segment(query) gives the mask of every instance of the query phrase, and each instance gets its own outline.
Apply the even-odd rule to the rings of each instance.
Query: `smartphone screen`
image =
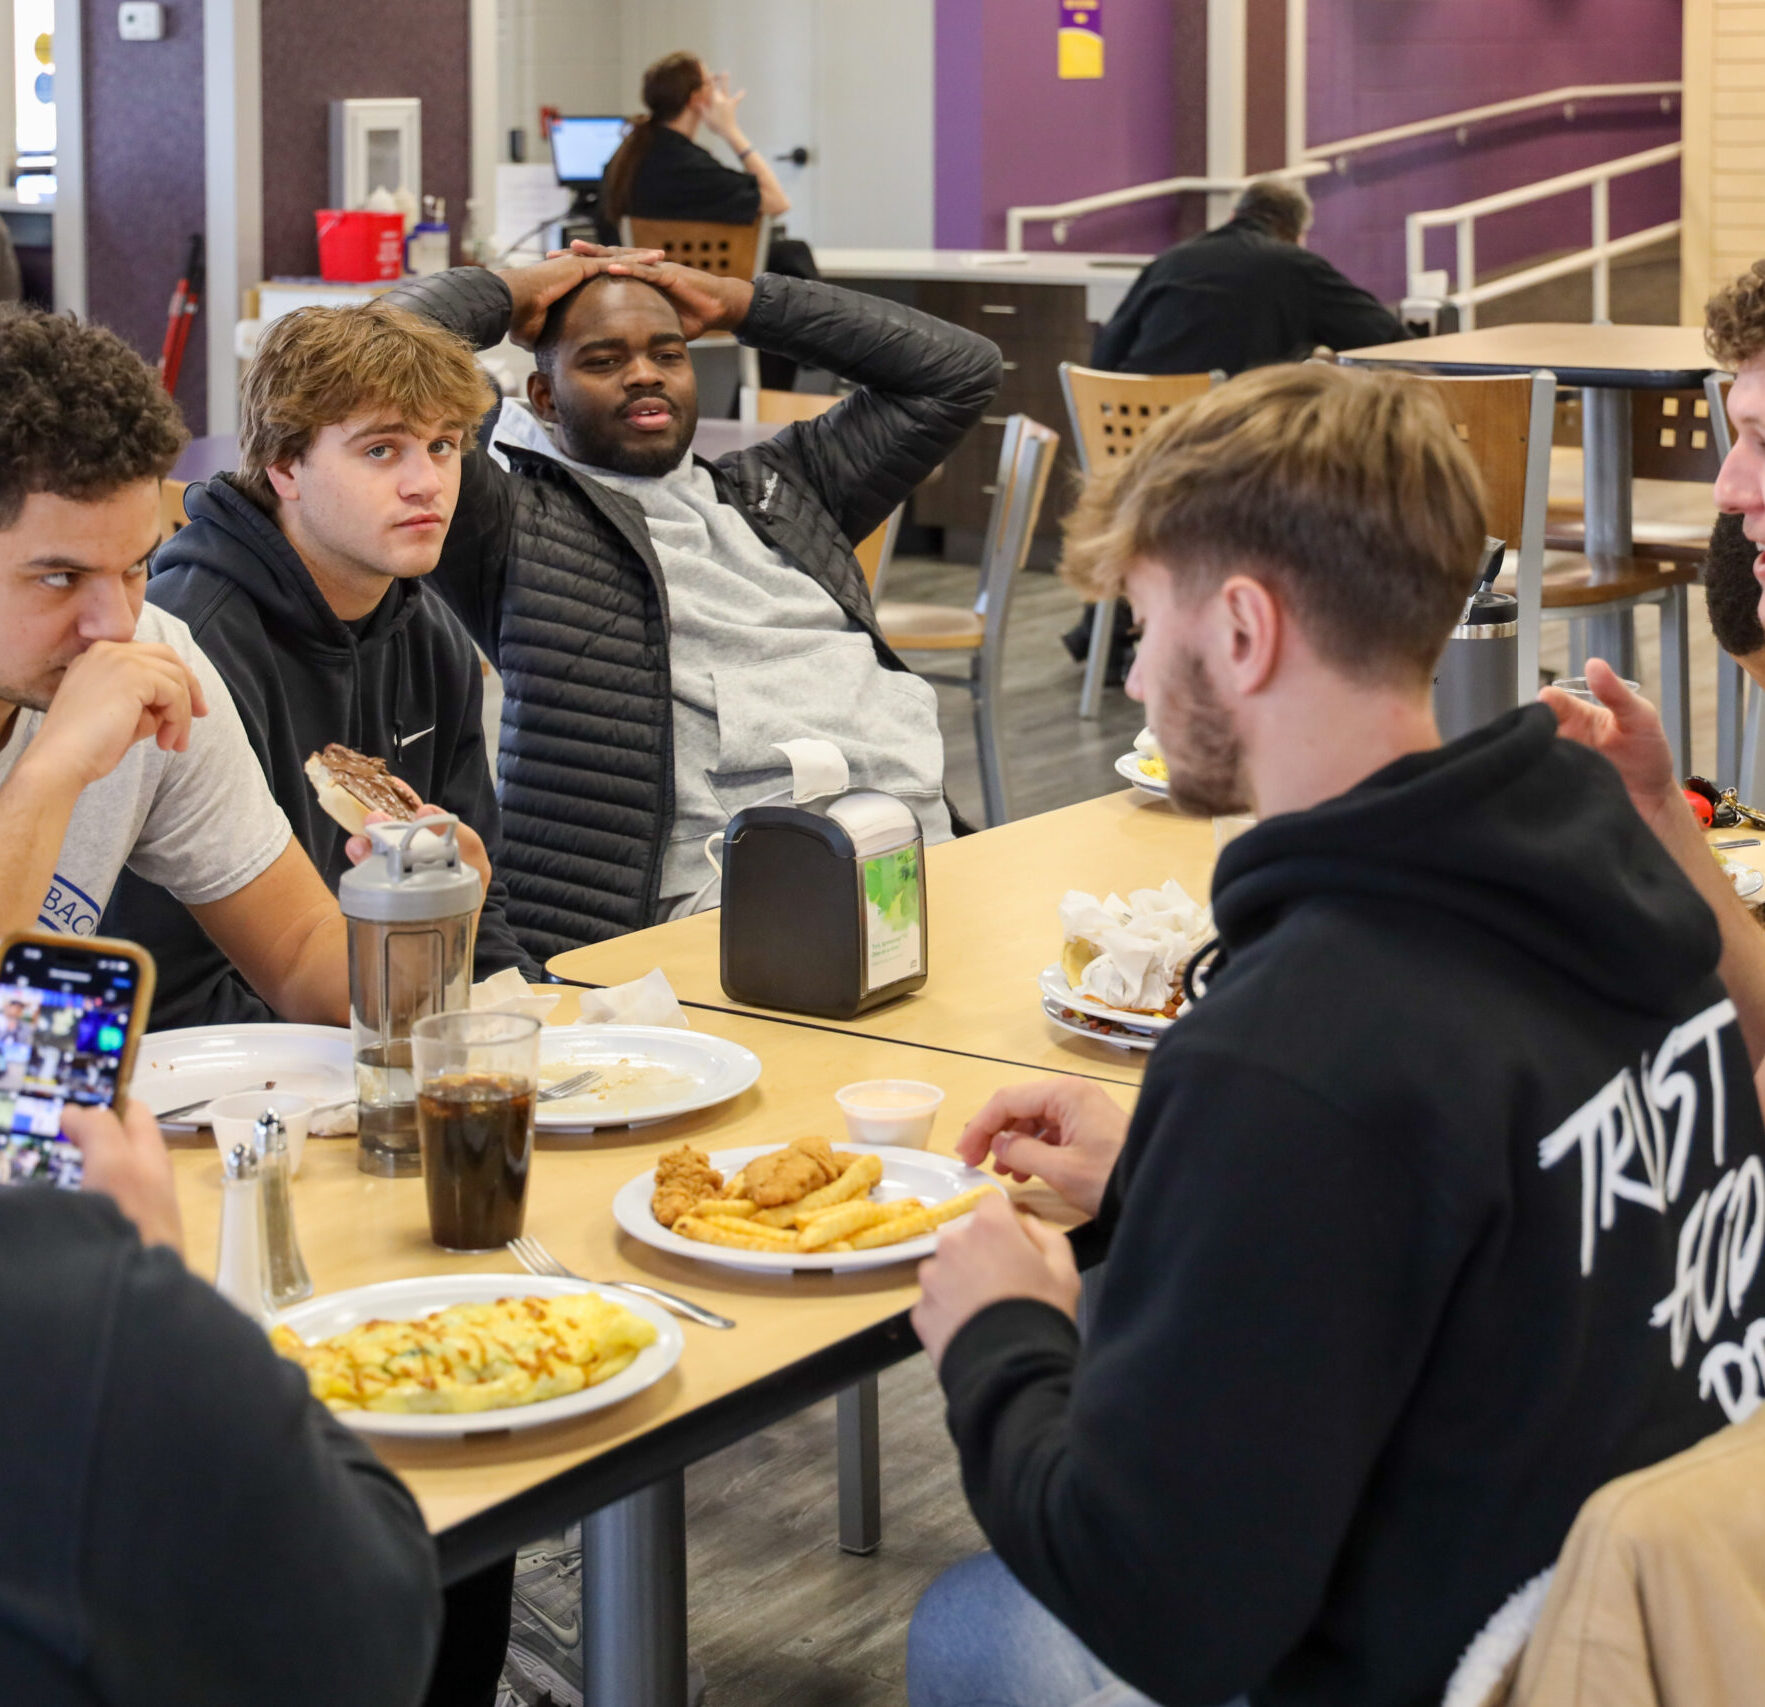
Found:
[[[79,1150],[60,1136],[61,1114],[66,1103],[113,1105],[117,1098],[120,1074],[139,990],[141,970],[137,961],[70,942],[65,945],[31,941],[13,942],[0,962],[0,1185],[35,1182],[74,1188],[82,1176]]]

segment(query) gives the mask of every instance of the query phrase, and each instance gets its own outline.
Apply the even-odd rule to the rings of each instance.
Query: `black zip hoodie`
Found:
[[[1756,1403],[1765,1380],[1765,1286],[1754,1284],[1765,1220],[1765,1130],[1734,1010],[1715,974],[1720,947],[1713,917],[1630,806],[1610,765],[1557,737],[1549,710],[1532,707],[1436,752],[1405,758],[1315,810],[1268,819],[1224,851],[1213,897],[1223,950],[1204,997],[1156,1049],[1101,1215],[1111,1238],[1094,1327],[1083,1346],[1063,1315],[1025,1299],[991,1306],[954,1337],[940,1370],[971,1503],[1002,1559],[1109,1667],[1168,1707],[1233,1697],[1286,1707],[1415,1707],[1435,1703],[1466,1642],[1512,1591],[1552,1562],[1582,1499],[1607,1479],[1683,1449]]]
[[[155,555],[147,599],[183,619],[226,683],[274,794],[299,840],[333,891],[347,867],[346,832],[320,810],[302,769],[309,754],[333,740],[380,758],[427,801],[454,812],[483,838],[495,872],[501,855],[500,817],[482,734],[482,672],[472,645],[458,619],[417,580],[397,580],[365,624],[347,625],[333,612],[280,528],[224,475],[185,493],[190,520]],[[111,897],[100,929],[145,944],[160,969],[152,1022],[156,1028],[275,1019],[178,901],[126,870]],[[493,876],[478,929],[475,977],[513,966],[534,982],[544,976],[517,944],[505,916],[506,888]]]

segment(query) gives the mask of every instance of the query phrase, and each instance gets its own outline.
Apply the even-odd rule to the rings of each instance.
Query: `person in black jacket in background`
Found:
[[[1148,264],[1093,344],[1092,366],[1111,371],[1147,374],[1224,372],[1230,375],[1271,363],[1306,359],[1320,346],[1338,351],[1403,340],[1409,335],[1397,317],[1302,242],[1314,214],[1310,198],[1298,183],[1266,176],[1245,187],[1229,223],[1173,246]]]
[[[146,599],[182,618],[229,688],[257,757],[300,843],[333,891],[349,865],[346,831],[321,810],[303,769],[308,756],[334,741],[385,761],[416,807],[424,801],[461,818],[463,843],[488,882],[476,940],[476,976],[514,967],[536,982],[543,974],[518,945],[505,915],[506,892],[491,868],[500,850],[500,818],[482,733],[482,667],[459,620],[421,584],[440,555],[458,492],[460,463],[493,392],[464,345],[429,323],[375,303],[361,308],[308,308],[286,315],[267,329],[242,391],[241,470],[187,490],[189,521],[156,553]],[[266,1021],[277,1016],[166,891],[126,871],[109,902],[102,929],[149,947],[160,969],[154,1027]]]
[[[1091,365],[1104,370],[1139,374],[1236,373],[1272,363],[1307,359],[1319,347],[1341,350],[1403,340],[1409,335],[1400,320],[1323,258],[1302,246],[1314,212],[1310,198],[1298,183],[1266,176],[1245,186],[1229,223],[1169,248],[1145,268],[1114,315],[1095,337]],[[1118,605],[1108,664],[1108,682],[1119,683],[1131,634],[1128,609]],[[1075,662],[1085,660],[1093,637],[1090,612],[1062,638]]]
[[[413,1497],[365,1443],[311,1396],[304,1372],[275,1354],[262,1330],[182,1266],[182,1232],[169,1160],[150,1112],[135,1102],[122,1122],[106,1108],[67,1109],[63,1128],[85,1155],[81,1192],[26,1185],[0,1191],[0,1453],[5,1465],[0,1511],[0,1702],[29,1707],[416,1707],[430,1676],[442,1611],[434,1552]]]
[[[1483,517],[1478,480],[1437,397],[1400,375],[1304,364],[1240,377],[1163,419],[1120,470],[1092,483],[1069,525],[1068,570],[1094,593],[1128,595],[1146,624],[1129,691],[1144,700],[1183,810],[1261,816],[1221,854],[1211,893],[1218,936],[1199,997],[1154,1050],[1131,1122],[1098,1087],[1073,1078],[1004,1090],[967,1125],[957,1149],[1019,1178],[1036,1175],[1099,1223],[1109,1251],[1086,1338],[1074,1326],[1078,1279],[1066,1240],[994,1198],[943,1233],[913,1318],[943,1384],[968,1496],[996,1553],[957,1567],[921,1601],[908,1642],[912,1706],[1068,1707],[1082,1699],[1206,1707],[1244,1692],[1259,1707],[1416,1707],[1437,1702],[1465,1645],[1509,1596],[1551,1565],[1582,1500],[1610,1478],[1678,1452],[1759,1404],[1765,1132],[1741,1019],[1721,980],[1718,919],[1634,807],[1611,763],[1559,733],[1554,705],[1520,708],[1443,748],[1433,723],[1429,679],[1475,575]]]
[[[583,251],[503,274],[462,268],[401,285],[386,296],[487,348],[508,336],[537,350],[527,409],[510,400],[464,462],[458,509],[432,583],[504,676],[501,791],[510,918],[527,950],[541,958],[690,910],[715,894],[703,843],[741,807],[792,785],[778,742],[817,735],[841,745],[854,784],[900,794],[920,813],[929,842],[951,834],[933,689],[908,671],[884,640],[852,546],[881,524],[979,419],[999,385],[1000,354],[988,340],[883,299],[768,273],[751,282],[583,246]],[[691,455],[698,401],[686,342],[711,329],[841,372],[859,387],[825,414],[712,464]]]

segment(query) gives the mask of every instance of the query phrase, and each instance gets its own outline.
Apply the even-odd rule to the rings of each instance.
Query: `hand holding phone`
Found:
[[[182,1254],[182,1227],[171,1163],[156,1119],[144,1102],[129,1102],[121,1119],[112,1110],[70,1104],[63,1111],[63,1133],[79,1148],[84,1164],[83,1189],[109,1195],[136,1228],[143,1243],[164,1245]]]
[[[80,1148],[63,1135],[63,1110],[69,1105],[121,1108],[151,1001],[154,978],[152,958],[135,944],[98,938],[82,939],[47,933],[20,933],[0,942],[0,1185],[35,1182],[77,1188],[83,1172]]]

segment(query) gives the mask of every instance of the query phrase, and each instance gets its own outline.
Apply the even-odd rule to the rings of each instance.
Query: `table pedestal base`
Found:
[[[686,1640],[686,1543],[683,1475],[677,1472],[587,1517],[582,1521],[582,1662],[584,1707],[692,1707]]]

